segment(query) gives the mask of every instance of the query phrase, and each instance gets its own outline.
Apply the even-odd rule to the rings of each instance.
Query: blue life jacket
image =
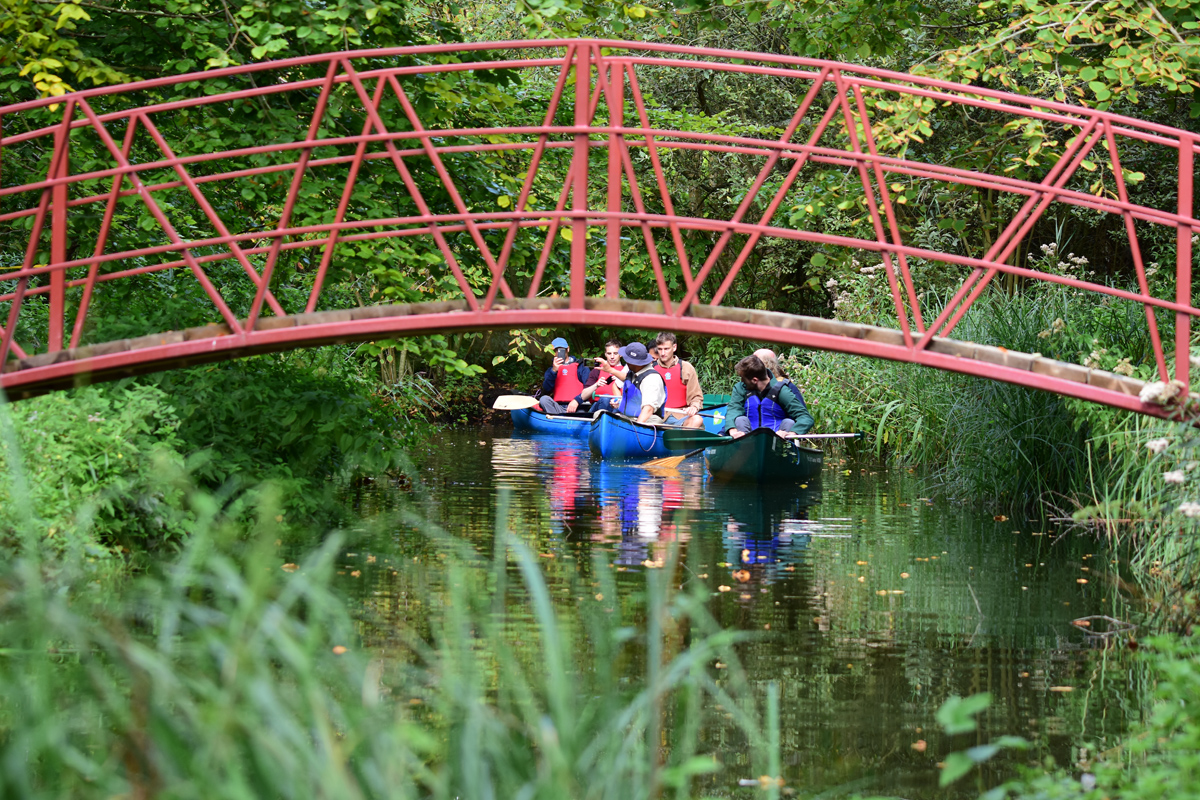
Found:
[[[776,382],[768,388],[765,394],[761,396],[756,393],[749,394],[745,402],[745,411],[752,429],[763,427],[778,431],[782,422],[788,418],[784,409],[778,401],[779,396],[786,384],[782,382]]]
[[[624,391],[617,409],[621,414],[635,418],[640,415],[642,406],[642,397],[640,386],[644,378],[652,374],[658,375],[653,369],[638,373],[632,373],[634,368],[630,367],[630,373],[625,380]],[[661,415],[662,406],[653,412]]]

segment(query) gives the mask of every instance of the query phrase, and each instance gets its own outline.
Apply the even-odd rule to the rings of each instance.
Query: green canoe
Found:
[[[818,479],[822,468],[823,454],[821,450],[801,446],[798,441],[781,438],[769,429],[761,428],[729,443],[705,448],[704,455],[710,473],[715,480],[758,483],[800,483]]]

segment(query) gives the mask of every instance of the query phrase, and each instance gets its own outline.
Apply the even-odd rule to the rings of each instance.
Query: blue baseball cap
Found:
[[[620,354],[626,363],[636,366],[644,366],[651,363],[653,359],[648,352],[646,346],[639,342],[633,342],[620,349]]]
[[[568,342],[562,337],[559,337],[554,339],[551,343],[551,347],[556,348],[569,348]]]

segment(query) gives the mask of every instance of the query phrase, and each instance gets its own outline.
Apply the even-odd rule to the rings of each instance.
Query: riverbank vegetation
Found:
[[[282,545],[280,492],[197,491],[180,471],[166,471],[189,512],[177,550],[114,592],[93,580],[97,570],[84,553],[65,553],[47,543],[33,503],[18,503],[18,534],[0,564],[0,632],[6,645],[0,667],[0,786],[7,795],[26,797],[387,797],[391,798],[534,797],[624,798],[698,795],[697,783],[718,767],[697,736],[704,718],[719,713],[745,737],[748,774],[780,774],[777,693],[772,686],[763,698],[749,689],[734,646],[742,636],[724,630],[708,616],[704,589],[677,590],[666,577],[676,571],[677,547],[664,570],[649,573],[644,595],[624,598],[616,590],[613,567],[602,556],[556,591],[547,583],[539,558],[500,521],[493,553],[482,553],[428,524],[421,525],[437,551],[424,559],[389,549],[375,536],[370,561],[387,573],[390,598],[375,600],[379,609],[419,586],[429,612],[405,618],[353,614],[333,583],[349,543],[345,534],[312,529],[318,544],[291,563]],[[18,467],[8,473],[18,490],[32,477]]]

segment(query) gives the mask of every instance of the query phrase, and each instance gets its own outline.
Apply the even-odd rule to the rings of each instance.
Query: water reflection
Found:
[[[635,609],[648,571],[658,568],[673,545],[682,549],[673,583],[702,586],[710,596],[709,611],[721,626],[754,634],[740,653],[753,686],[779,680],[786,778],[814,794],[864,780],[858,790],[930,798],[947,796],[936,788],[937,763],[964,743],[940,736],[934,712],[948,696],[990,691],[996,699],[978,741],[1002,734],[1021,734],[1037,744],[1037,754],[1065,758],[1081,739],[1103,748],[1120,736],[1140,707],[1121,653],[1097,654],[1071,620],[1090,614],[1129,615],[1117,590],[1116,569],[1091,541],[1066,537],[1056,544],[1036,522],[1000,520],[921,499],[920,487],[906,474],[829,461],[821,483],[802,488],[743,488],[709,482],[699,457],[687,460],[676,474],[656,475],[633,464],[600,462],[577,441],[499,432],[447,432],[425,456],[427,495],[421,514],[492,553],[496,493],[510,490],[510,526],[538,553],[557,592],[572,592],[563,564],[585,565],[598,554],[621,570],[616,586],[623,602]],[[347,581],[378,613],[407,621],[421,617],[426,586],[400,585],[386,567],[363,564],[361,556],[347,561]],[[718,714],[704,736],[724,764],[735,772],[742,754]],[[428,556],[410,543],[424,540],[420,529],[391,531],[406,556]]]

